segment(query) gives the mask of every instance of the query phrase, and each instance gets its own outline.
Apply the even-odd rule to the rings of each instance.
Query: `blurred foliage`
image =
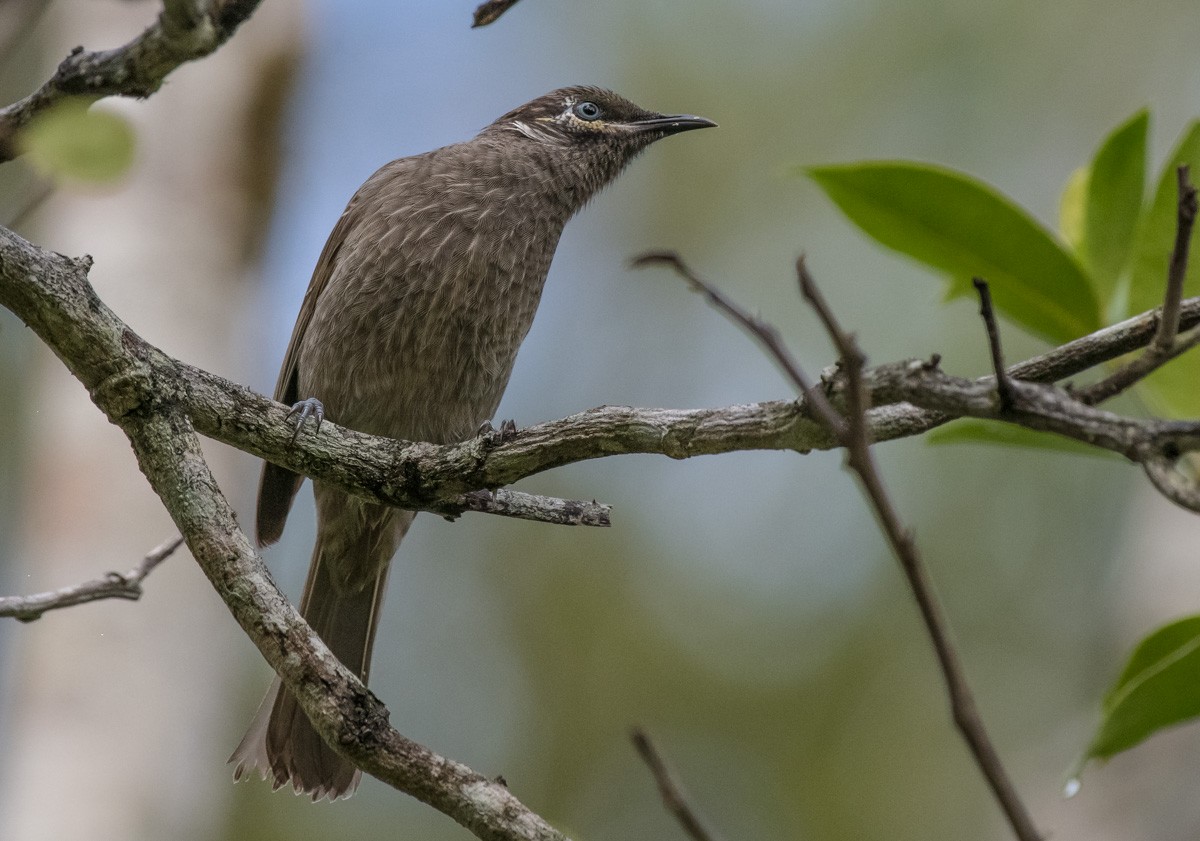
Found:
[[[1112,452],[1061,436],[1008,424],[1002,424],[974,418],[963,418],[932,430],[924,438],[929,442],[935,444],[966,443],[975,444],[992,444],[1010,447],[1023,447],[1035,449],[1054,449],[1074,454],[1110,459],[1121,458]]]
[[[89,107],[89,100],[69,98],[36,115],[20,133],[18,141],[29,162],[44,175],[68,181],[96,184],[109,183],[121,178],[133,163],[135,140],[133,129],[123,116],[102,107]]]

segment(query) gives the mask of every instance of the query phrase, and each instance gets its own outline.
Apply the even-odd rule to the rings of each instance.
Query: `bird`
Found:
[[[519,347],[531,326],[564,224],[646,147],[664,137],[717,124],[703,117],[652,112],[609,90],[591,85],[556,89],[506,113],[472,139],[384,164],[353,194],[321,252],[298,315],[273,396],[294,409],[297,433],[310,417],[319,425],[325,415],[343,426],[380,436],[441,444],[468,441],[491,421],[510,377]],[[313,481],[318,531],[299,611],[339,659],[366,683],[390,563],[416,513],[368,501],[320,481]],[[361,773],[323,741],[277,677],[231,759],[237,780],[256,770],[277,789],[290,783],[297,794],[333,800],[353,794]],[[304,476],[265,461],[257,499],[256,540],[264,547],[277,541]]]

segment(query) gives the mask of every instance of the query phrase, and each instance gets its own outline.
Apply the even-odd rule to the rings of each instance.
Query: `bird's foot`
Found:
[[[477,437],[489,437],[494,439],[498,443],[505,443],[512,440],[516,436],[517,428],[515,421],[511,419],[505,419],[501,423],[498,433],[489,420],[483,422],[480,426],[477,433]]]
[[[294,443],[305,423],[310,417],[314,417],[316,422],[314,432],[318,433],[324,417],[324,407],[319,399],[311,397],[294,404],[288,414],[289,420],[293,415],[298,415],[290,442]]]

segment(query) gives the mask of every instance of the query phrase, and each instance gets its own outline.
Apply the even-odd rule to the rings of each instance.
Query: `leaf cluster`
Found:
[[[946,279],[949,299],[971,295],[974,276],[988,279],[997,310],[1026,331],[1058,346],[1105,324],[1160,305],[1173,249],[1177,208],[1176,171],[1182,164],[1200,172],[1200,120],[1188,125],[1148,192],[1146,180],[1149,113],[1143,109],[1113,130],[1100,145],[1091,161],[1070,175],[1061,198],[1058,231],[1053,233],[996,188],[963,173],[930,164],[900,161],[877,161],[807,168],[807,172],[852,222],[876,241],[927,266]],[[1200,716],[1200,617],[1182,618],[1151,633],[1137,645],[1126,667],[1102,703],[1102,721],[1079,763],[1108,757],[1132,747],[1163,728]],[[1138,384],[1138,395],[1155,410],[1176,416],[1200,415],[1200,356],[1192,354],[1177,359]],[[943,441],[975,441],[1099,452],[1069,441],[987,421],[967,420],[950,426],[931,437]],[[1200,269],[1194,260],[1186,272],[1183,295],[1200,294]]]

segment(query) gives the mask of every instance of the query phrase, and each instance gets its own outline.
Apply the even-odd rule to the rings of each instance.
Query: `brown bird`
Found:
[[[316,265],[287,350],[274,395],[301,415],[296,429],[312,414],[318,422],[325,413],[345,427],[392,438],[447,443],[469,439],[493,416],[508,381],[520,345],[531,326],[555,248],[565,223],[639,152],[661,137],[716,124],[699,116],[654,114],[605,89],[579,86],[552,91],[502,116],[471,140],[385,164],[355,193],[333,230]],[[338,658],[366,682],[389,563],[416,514],[369,502],[318,481],[313,483],[318,517],[316,544],[299,609]],[[316,800],[350,795],[358,783],[359,771],[325,744],[277,678],[230,762],[236,762],[235,779],[256,768],[278,788],[287,783]],[[257,539],[263,547],[278,540],[303,476],[267,462],[262,473],[257,512]]]

